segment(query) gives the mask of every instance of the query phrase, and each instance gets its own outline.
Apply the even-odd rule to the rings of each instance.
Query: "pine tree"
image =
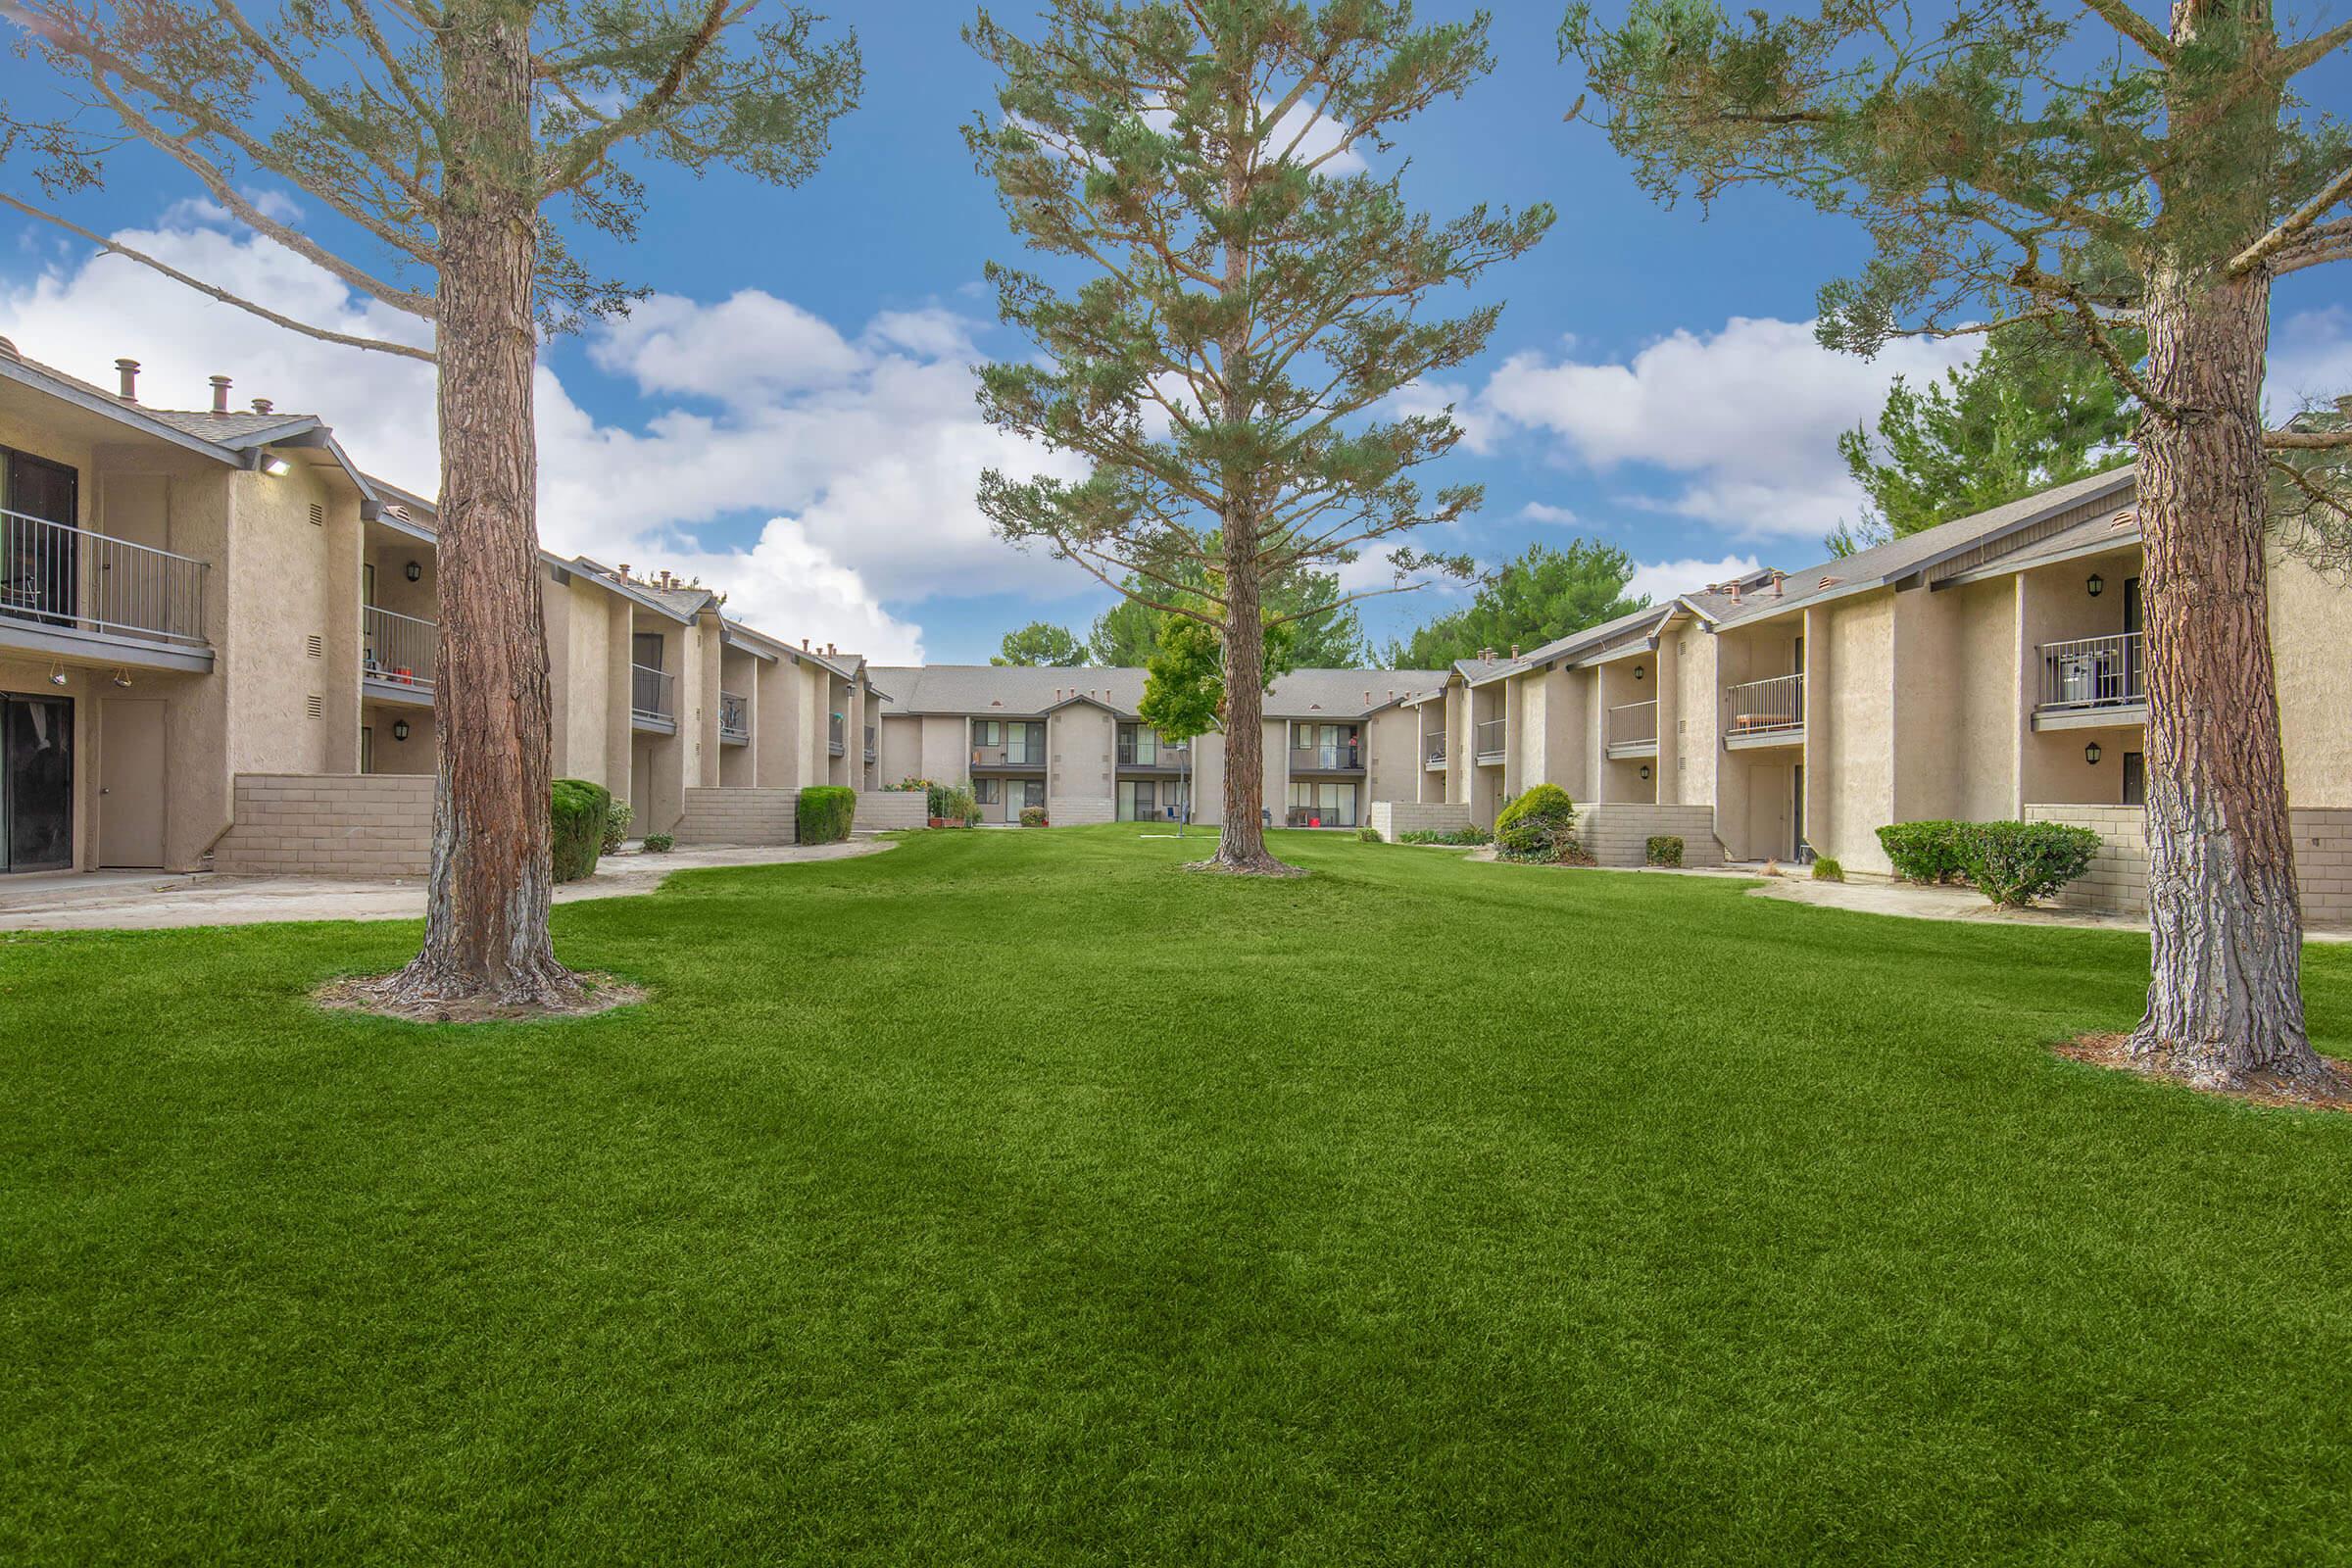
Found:
[[[1491,68],[1486,18],[1420,29],[1403,2],[1223,0],[1214,5],[1054,0],[1034,42],[982,16],[966,36],[1002,75],[996,109],[970,125],[966,141],[1023,241],[1083,281],[1064,291],[1044,275],[992,264],[1002,316],[1031,336],[1042,358],[986,367],[980,402],[992,423],[1084,458],[1092,469],[1083,480],[984,478],[979,501],[1004,539],[1045,544],[1152,609],[1208,624],[1223,640],[1228,710],[1224,827],[1215,868],[1282,873],[1260,834],[1263,641],[1269,626],[1334,607],[1283,616],[1266,613],[1268,584],[1383,549],[1397,592],[1426,569],[1467,574],[1467,560],[1419,552],[1404,541],[1418,527],[1460,517],[1481,499],[1477,486],[1449,486],[1425,499],[1412,470],[1450,450],[1461,433],[1447,414],[1385,417],[1382,403],[1418,379],[1463,364],[1489,341],[1500,307],[1486,304],[1452,319],[1423,314],[1430,295],[1528,250],[1553,220],[1546,206],[1496,218],[1480,207],[1442,224],[1410,210],[1396,176],[1341,172],[1340,159],[1386,150],[1396,129],[1438,98],[1461,94]],[[1218,583],[1205,597],[1184,591],[1192,567]]]

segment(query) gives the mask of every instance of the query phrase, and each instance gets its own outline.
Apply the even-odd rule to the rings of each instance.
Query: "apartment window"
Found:
[[[1135,724],[1124,724],[1119,727],[1117,742],[1117,760],[1120,765],[1157,765],[1161,742],[1156,732],[1149,727]]]
[[[1044,780],[1031,779],[1020,781],[1022,796],[1021,803],[1024,808],[1043,808],[1046,804],[1046,789]]]
[[[1289,817],[1291,826],[1348,827],[1355,825],[1357,791],[1353,784],[1338,783],[1293,782],[1289,787]]]
[[[1117,815],[1119,820],[1144,822],[1161,820],[1175,820],[1188,816],[1187,790],[1180,780],[1120,780],[1118,787]]]
[[[372,758],[372,727],[363,726],[360,733],[359,767],[360,773],[367,774],[373,772]]]
[[[2126,752],[2122,759],[2122,804],[2129,806],[2145,806],[2144,754],[2137,752]]]
[[[1001,721],[983,720],[974,722],[974,745],[985,747],[994,747],[1004,744],[1004,726]]]
[[[1046,725],[1041,722],[1013,722],[1004,725],[1006,763],[1022,763],[1041,762],[1045,760],[1046,742]]]
[[[659,670],[663,668],[663,636],[658,632],[634,632],[632,636],[632,659],[634,663],[646,668]]]
[[[981,805],[1000,805],[1002,780],[994,777],[981,777],[973,780],[972,785],[975,802]]]

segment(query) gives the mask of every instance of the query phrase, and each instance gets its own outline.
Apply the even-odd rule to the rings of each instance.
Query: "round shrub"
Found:
[[[1359,829],[1357,835],[1359,842],[1378,844],[1384,842],[1381,834],[1377,829],[1367,826]]]
[[[604,854],[617,853],[626,838],[628,828],[633,818],[633,808],[625,799],[613,798],[610,803],[602,835],[601,849]]]
[[[2099,836],[2089,829],[2052,822],[1995,821],[1966,825],[1963,837],[1963,869],[1971,881],[1995,905],[2019,906],[2052,896],[2084,874],[2101,846]]]
[[[665,833],[647,835],[643,841],[643,847],[647,852],[661,854],[668,853],[673,847],[675,841],[672,835]]]
[[[1845,881],[1841,863],[1834,858],[1823,857],[1817,858],[1812,865],[1812,875],[1815,880],[1819,880],[1841,883]]]
[[[1043,807],[1024,807],[1019,814],[1019,825],[1023,827],[1041,827],[1047,824],[1047,812]]]
[[[1883,825],[1876,833],[1896,876],[1916,883],[1938,884],[1952,881],[1964,874],[1965,841],[1971,825],[1949,820],[1925,820]]]
[[[552,847],[554,880],[559,883],[581,879],[594,873],[612,806],[611,794],[603,786],[582,779],[555,779],[551,791]]]
[[[798,837],[801,844],[814,845],[845,841],[851,836],[856,808],[856,790],[843,786],[810,786],[800,791],[796,808]]]
[[[1502,858],[1517,860],[1552,861],[1575,857],[1579,850],[1574,834],[1575,808],[1569,795],[1557,785],[1540,784],[1530,788],[1503,808],[1497,816],[1493,837]]]

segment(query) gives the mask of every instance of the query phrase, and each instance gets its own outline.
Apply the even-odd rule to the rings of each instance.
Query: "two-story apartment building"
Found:
[[[434,768],[437,556],[433,504],[358,469],[318,416],[229,407],[227,378],[213,377],[211,410],[160,410],[141,400],[135,364],[123,361],[113,391],[25,360],[0,339],[0,872],[128,867],[379,872],[422,869]],[[554,771],[602,783],[634,805],[639,831],[709,837],[789,837],[793,791],[818,781],[871,788],[875,748],[862,660],[767,635],[725,616],[719,594],[699,585],[543,553],[541,590],[549,644]]]
[[[1212,733],[1182,747],[1165,743],[1139,716],[1146,672],[1140,668],[927,665],[877,667],[872,679],[890,695],[880,704],[880,780],[970,781],[988,820],[1017,821],[1023,808],[1038,807],[1056,824],[1119,820],[1218,822],[1222,819],[1225,737]],[[1365,822],[1370,804],[1415,784],[1414,725],[1403,702],[1435,671],[1297,670],[1277,680],[1264,701],[1262,819],[1279,825],[1340,827]]]

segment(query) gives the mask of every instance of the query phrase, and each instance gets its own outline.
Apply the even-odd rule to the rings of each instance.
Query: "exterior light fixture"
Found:
[[[1638,681],[1645,679],[1645,671],[1643,666],[1638,664],[1634,666],[1633,672],[1634,678]]]
[[[2085,585],[2088,595],[2093,598],[2097,598],[2103,593],[2104,585],[2103,578],[2099,575],[2094,573],[2087,580]]]
[[[262,471],[273,477],[282,477],[291,472],[291,464],[283,458],[273,453],[264,457],[261,464]]]
[[[1645,763],[1640,767],[1639,775],[1642,780],[1646,781],[1651,777],[1651,767]]]
[[[132,685],[132,680],[126,669],[119,668],[112,677],[113,684],[119,688],[127,689]]]
[[[422,574],[421,566],[418,562],[412,560],[405,564],[404,574],[407,580],[413,583],[418,582]]]
[[[2087,764],[2095,765],[2101,760],[2102,751],[2097,743],[2093,742],[2086,745],[2084,749],[2084,759]]]
[[[397,720],[393,726],[393,733],[395,741],[404,742],[409,738],[410,726],[407,720]]]
[[[62,665],[54,665],[48,678],[51,685],[58,687],[66,687],[71,679]]]

